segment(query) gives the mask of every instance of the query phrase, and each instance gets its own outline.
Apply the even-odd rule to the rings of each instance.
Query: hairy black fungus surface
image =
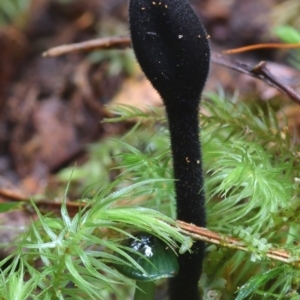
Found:
[[[205,197],[203,189],[204,184],[202,170],[202,162],[199,138],[199,121],[198,117],[199,111],[200,97],[209,72],[210,52],[207,34],[194,11],[186,0],[164,0],[160,1],[144,0],[130,0],[129,8],[130,28],[133,47],[136,57],[144,73],[161,96],[165,105],[168,118],[173,159],[177,207],[177,219],[203,227],[206,223],[205,210]],[[179,275],[170,280],[170,300],[195,300],[200,298],[197,285],[201,274],[205,243],[197,242],[192,246],[193,254],[187,253],[179,256]]]

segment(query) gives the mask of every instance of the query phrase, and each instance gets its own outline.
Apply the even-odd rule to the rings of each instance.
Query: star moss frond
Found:
[[[73,217],[69,216],[66,206],[62,206],[61,217],[43,215],[35,208],[39,218],[22,237],[10,259],[14,259],[10,267],[3,270],[0,275],[0,299],[12,299],[9,292],[14,290],[19,297],[37,299],[109,299],[111,292],[123,300],[135,284],[113,269],[113,264],[135,265],[119,242],[125,237],[130,237],[133,231],[146,231],[162,239],[175,250],[190,244],[186,237],[180,235],[174,226],[175,207],[174,184],[172,174],[167,125],[162,109],[154,109],[147,113],[135,108],[120,106],[112,111],[119,114],[114,121],[137,121],[137,125],[125,137],[108,140],[89,146],[90,159],[84,165],[64,170],[59,177],[65,181],[73,174],[70,180],[70,187],[82,192],[86,207]],[[251,254],[219,246],[207,245],[207,256],[202,279],[200,285],[204,293],[214,290],[226,299],[271,299],[292,299],[298,295],[299,270],[296,262],[300,259],[299,246],[299,191],[299,142],[288,132],[286,121],[278,118],[274,110],[269,106],[260,107],[238,102],[216,94],[210,94],[202,101],[201,120],[201,135],[207,198],[208,228],[225,235],[231,235],[243,241]],[[287,251],[294,262],[295,266],[268,260],[264,254],[272,247]],[[114,175],[113,181],[107,169],[111,169]],[[8,258],[0,263],[6,265]],[[31,279],[25,280],[24,273]]]

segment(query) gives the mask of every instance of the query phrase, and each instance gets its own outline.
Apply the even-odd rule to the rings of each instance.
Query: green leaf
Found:
[[[296,29],[292,27],[287,25],[283,25],[274,29],[274,31],[275,35],[285,42],[290,43],[300,43],[300,32],[296,30]]]
[[[173,251],[164,243],[158,238],[147,233],[137,233],[134,238],[126,239],[123,241],[122,245],[134,250],[134,252],[127,252],[142,268],[143,270],[138,269],[133,266],[129,266],[124,264],[119,264],[115,265],[116,269],[130,278],[140,281],[150,281],[162,278],[174,277],[179,272],[179,267],[177,257]]]
[[[257,274],[259,275],[254,276],[244,285],[240,288],[237,296],[234,300],[241,300],[245,299],[254,292],[260,287],[276,276],[281,272],[282,272],[282,267],[278,267],[268,271],[262,274]]]
[[[21,204],[19,203],[0,203],[0,213],[2,213],[15,210],[20,208],[21,206]]]

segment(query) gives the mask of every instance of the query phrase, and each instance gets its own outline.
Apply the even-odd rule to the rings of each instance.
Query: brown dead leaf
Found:
[[[148,80],[146,79],[144,75],[140,74],[133,78],[126,79],[123,83],[119,92],[113,99],[110,105],[120,104],[124,104],[129,105],[136,107],[145,111],[150,106],[158,106],[162,105],[162,101],[159,95]]]

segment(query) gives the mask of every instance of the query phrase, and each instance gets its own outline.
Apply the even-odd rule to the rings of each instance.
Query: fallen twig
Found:
[[[211,231],[206,228],[198,227],[194,225],[186,223],[182,221],[177,220],[177,224],[180,232],[190,237],[194,240],[200,240],[212,244],[218,245],[225,248],[235,249],[251,253],[251,250],[247,247],[243,241],[236,238],[228,237],[223,234],[216,232]],[[295,261],[290,254],[286,250],[270,249],[265,253],[266,257],[289,264],[296,266],[300,266],[300,261]],[[35,205],[40,209],[42,213],[47,213],[51,212],[59,215],[62,202],[55,202],[48,200],[39,200],[35,201]],[[31,199],[21,195],[22,194],[6,189],[0,189],[0,198],[5,199],[7,201],[18,202],[26,204],[31,205]],[[72,202],[68,201],[65,203],[70,216],[74,216],[82,208],[86,207],[86,203],[80,202]]]
[[[261,44],[257,44],[241,47],[233,49],[230,49],[222,51],[222,53],[227,54],[235,54],[249,51],[261,49],[289,49],[300,48],[300,43],[289,43],[285,44],[281,43],[263,43]]]
[[[258,79],[275,88],[284,94],[288,96],[291,100],[300,105],[300,95],[291,87],[282,82],[281,80],[271,73],[267,67],[267,62],[262,61],[255,65],[250,64],[235,60],[232,60],[225,56],[221,54],[216,53],[212,53],[212,61],[215,63],[245,74]]]
[[[226,236],[216,232],[211,231],[205,228],[200,227],[177,220],[177,224],[180,228],[180,232],[188,236],[192,237],[193,240],[198,240],[217,245],[227,248],[241,250],[247,252],[251,252],[251,250],[246,246],[244,242],[238,239]],[[265,253],[266,257],[283,262],[289,264],[300,266],[300,261],[296,261],[292,259],[291,255],[287,252],[283,250],[274,249],[270,249]]]
[[[26,196],[12,190],[1,188],[0,191],[0,203],[3,202],[17,202],[22,204],[26,204],[31,206],[31,201],[34,200],[30,197],[26,197]],[[43,212],[48,212],[46,213],[52,212],[58,214],[60,213],[60,209],[62,205],[62,203],[61,202],[57,202],[44,199],[40,199],[42,200],[36,200],[34,201],[37,207]],[[78,212],[80,208],[85,208],[86,204],[82,202],[74,202],[66,201],[66,205],[68,212],[71,216],[74,216]],[[25,207],[26,210],[29,207]]]
[[[125,48],[130,47],[130,38],[124,37],[109,37],[107,38],[101,38],[83,42],[71,44],[63,45],[49,49],[43,53],[42,54],[43,57],[53,57],[76,52],[89,51],[97,50],[102,49],[121,49]]]

